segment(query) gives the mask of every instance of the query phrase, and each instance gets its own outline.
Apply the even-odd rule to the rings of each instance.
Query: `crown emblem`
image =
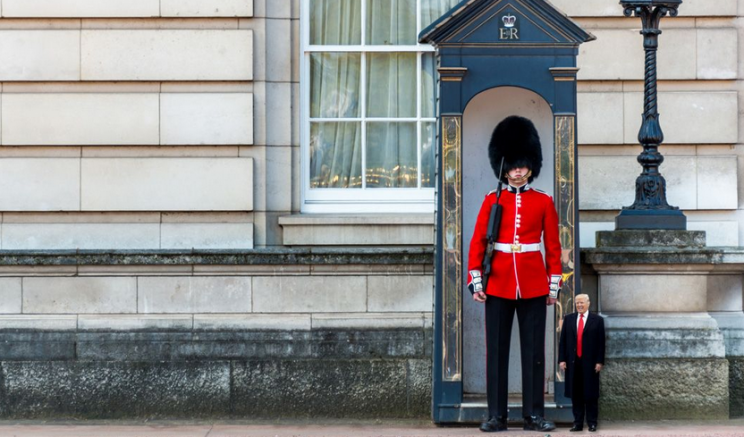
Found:
[[[512,15],[506,15],[501,18],[506,28],[511,28],[515,26],[516,21],[516,17]]]

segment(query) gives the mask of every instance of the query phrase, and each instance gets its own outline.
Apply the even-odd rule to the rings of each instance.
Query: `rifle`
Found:
[[[482,276],[483,291],[485,292],[486,290],[488,278],[491,272],[491,267],[494,248],[494,244],[498,236],[502,214],[502,207],[499,202],[501,194],[503,182],[502,180],[504,160],[502,156],[498,180],[497,197],[495,204],[491,208],[487,230],[487,245],[482,264],[483,273]]]

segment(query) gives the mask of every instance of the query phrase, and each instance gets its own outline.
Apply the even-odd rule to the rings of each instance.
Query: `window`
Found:
[[[458,0],[303,0],[302,125],[302,156],[303,212],[432,212],[434,207],[436,115],[436,98],[434,94],[435,59],[433,46],[417,44],[418,32],[457,4]]]

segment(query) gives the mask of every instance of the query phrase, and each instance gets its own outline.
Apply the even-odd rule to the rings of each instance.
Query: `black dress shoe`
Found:
[[[596,432],[597,430],[597,425],[595,424],[591,424],[588,426],[588,430],[591,432]]]
[[[550,431],[554,430],[556,428],[555,424],[551,421],[545,419],[541,416],[526,416],[523,429],[526,430],[539,431],[543,432]]]
[[[577,425],[573,425],[573,427],[568,431],[573,432],[578,432],[583,431],[583,426]]]
[[[507,423],[506,418],[502,417],[490,417],[488,421],[481,423],[480,430],[483,432],[498,432],[507,430]]]

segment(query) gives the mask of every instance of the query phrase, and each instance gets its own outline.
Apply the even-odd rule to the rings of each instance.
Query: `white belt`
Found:
[[[514,244],[498,243],[494,243],[495,250],[502,252],[510,253],[533,252],[540,251],[540,243],[522,244]]]

